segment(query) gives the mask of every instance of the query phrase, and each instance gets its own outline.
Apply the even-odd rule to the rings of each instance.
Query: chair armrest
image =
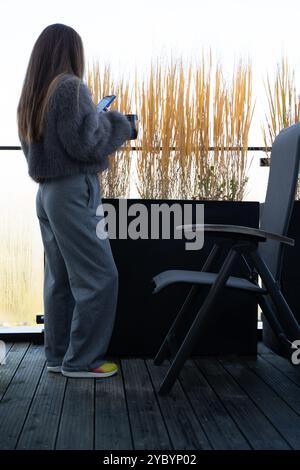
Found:
[[[294,246],[295,242],[294,239],[258,229],[244,226],[229,225],[211,224],[192,224],[188,225],[182,225],[176,226],[176,230],[183,230],[189,232],[197,231],[212,232],[216,232],[222,234],[242,235],[247,238],[251,238],[256,239],[260,242],[264,242],[268,239],[274,240],[288,245]]]

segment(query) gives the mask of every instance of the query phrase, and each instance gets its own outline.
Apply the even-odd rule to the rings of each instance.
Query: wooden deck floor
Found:
[[[91,380],[67,379],[60,375],[47,373],[42,345],[16,343],[9,346],[6,365],[0,366],[0,449],[103,449],[107,450],[126,449],[176,449],[300,449],[300,367],[294,367],[262,346],[258,359],[231,359],[195,358],[187,363],[171,394],[166,397],[157,396],[156,390],[166,371],[167,363],[160,367],[153,366],[152,361],[139,358],[119,359],[120,373],[111,379]]]

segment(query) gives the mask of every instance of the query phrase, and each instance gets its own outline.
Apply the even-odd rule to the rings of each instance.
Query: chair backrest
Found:
[[[282,130],[275,139],[272,147],[269,177],[265,202],[263,206],[260,224],[261,229],[281,235],[287,235],[297,186],[299,168],[300,152],[300,123]],[[280,280],[283,249],[282,244],[271,240],[260,244],[259,251],[276,280]]]

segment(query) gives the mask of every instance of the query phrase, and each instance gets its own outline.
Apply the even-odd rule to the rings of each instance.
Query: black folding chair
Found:
[[[271,154],[271,161],[267,192],[259,229],[237,226],[215,225],[184,225],[176,228],[187,231],[204,230],[205,235],[212,233],[219,241],[213,247],[200,272],[181,270],[169,270],[156,275],[153,279],[155,286],[153,293],[157,293],[169,285],[175,283],[187,283],[192,285],[190,291],[173,323],[154,360],[154,364],[159,366],[172,350],[173,340],[178,332],[178,327],[190,307],[194,305],[202,285],[211,286],[207,295],[196,315],[181,345],[176,351],[165,378],[158,393],[165,394],[171,389],[184,363],[191,353],[196,342],[200,338],[199,334],[208,316],[214,313],[214,307],[224,288],[242,290],[255,295],[264,315],[287,355],[291,354],[293,341],[300,338],[300,328],[280,289],[280,280],[283,245],[294,245],[294,241],[286,236],[292,210],[298,176],[300,153],[300,125],[297,124],[281,131],[274,141]],[[218,273],[208,272],[224,247],[230,248]],[[238,258],[241,258],[247,274],[245,278],[229,276]],[[262,287],[257,283],[257,274],[262,279]]]

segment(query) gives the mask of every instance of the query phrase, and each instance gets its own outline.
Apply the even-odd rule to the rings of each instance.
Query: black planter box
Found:
[[[292,311],[299,323],[300,323],[300,273],[299,269],[300,257],[300,201],[295,201],[294,204],[289,229],[288,236],[295,240],[295,247],[285,245],[284,250],[282,268],[281,285],[283,293]],[[266,320],[264,320],[263,337],[265,344],[276,352],[280,354],[282,353],[282,349],[276,337],[275,337]]]
[[[176,315],[190,287],[183,284],[172,285],[157,294],[152,294],[153,286],[151,281],[154,275],[169,269],[183,269],[200,270],[214,242],[214,238],[206,236],[203,249],[196,251],[186,251],[184,239],[152,239],[142,240],[120,239],[110,240],[115,260],[119,273],[119,293],[117,315],[113,335],[108,353],[112,355],[129,356],[133,355],[144,356],[151,356],[155,355],[172,321]],[[226,290],[216,309],[213,321],[209,321],[199,337],[198,343],[194,350],[193,355],[208,354],[235,354],[255,355],[257,342],[257,305],[251,295],[242,292]],[[205,201],[205,223],[230,224],[258,227],[259,217],[259,202],[237,202]],[[127,200],[128,207],[133,204],[142,202],[148,209],[154,204],[164,203],[170,205],[174,203],[184,204],[191,203],[194,209],[202,201],[149,200]],[[119,200],[103,199],[103,201],[113,204],[118,212]],[[188,327],[193,316],[192,311],[182,328]],[[235,276],[242,273],[238,265],[234,272]],[[205,286],[202,293],[208,292]]]

